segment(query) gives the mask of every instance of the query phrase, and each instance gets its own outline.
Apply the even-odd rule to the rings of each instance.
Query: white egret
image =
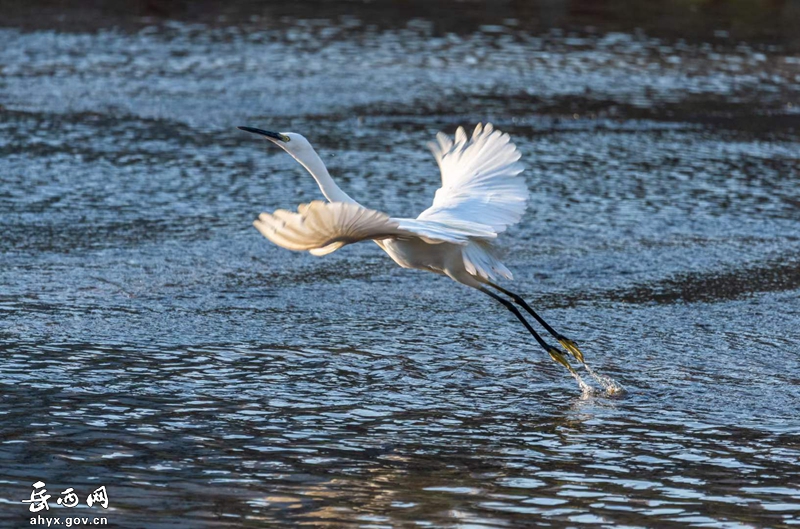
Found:
[[[253,225],[268,239],[279,246],[293,251],[307,251],[316,256],[326,255],[348,244],[373,239],[400,267],[425,270],[443,274],[458,282],[481,291],[498,301],[514,314],[551,357],[577,375],[564,354],[541,337],[516,307],[514,302],[526,311],[571,354],[583,364],[583,356],[575,342],[556,332],[518,295],[494,283],[497,277],[512,279],[512,274],[499,260],[492,246],[498,235],[519,221],[525,210],[529,193],[523,177],[519,153],[507,134],[494,129],[491,124],[478,124],[470,138],[461,127],[457,129],[454,140],[442,133],[437,134],[438,143],[429,144],[441,171],[442,185],[436,192],[432,205],[416,218],[394,218],[361,205],[348,195],[335,183],[318,154],[303,135],[290,132],[274,132],[248,127],[238,128],[262,136],[287,152],[310,173],[329,202],[317,201],[299,205],[297,213],[281,209],[260,215]]]

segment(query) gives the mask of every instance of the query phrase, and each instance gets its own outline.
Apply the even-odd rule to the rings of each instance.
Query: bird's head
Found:
[[[312,147],[306,138],[299,134],[291,132],[273,132],[251,127],[241,126],[238,129],[248,132],[260,135],[281,148],[298,160],[303,160],[307,154],[314,152]]]

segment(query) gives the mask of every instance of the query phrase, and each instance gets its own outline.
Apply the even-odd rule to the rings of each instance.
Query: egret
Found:
[[[577,375],[565,355],[542,338],[518,309],[517,305],[529,314],[579,362],[584,363],[583,355],[574,341],[557,332],[525,302],[521,296],[496,284],[498,277],[512,280],[512,274],[499,259],[493,246],[495,239],[510,226],[519,222],[526,208],[529,192],[521,173],[520,154],[508,135],[488,125],[477,124],[470,138],[462,127],[458,128],[453,139],[440,131],[436,141],[429,144],[441,172],[442,185],[435,193],[433,204],[416,218],[393,218],[384,213],[364,207],[342,190],[333,180],[321,158],[303,135],[291,132],[273,132],[251,127],[238,127],[244,131],[261,135],[288,153],[312,175],[328,202],[314,201],[299,206],[297,212],[282,210],[260,214],[254,225],[262,235],[280,247],[296,251],[306,251],[316,256],[326,255],[348,244],[371,239],[401,267],[431,271],[483,292],[510,310],[544,350],[556,361]]]

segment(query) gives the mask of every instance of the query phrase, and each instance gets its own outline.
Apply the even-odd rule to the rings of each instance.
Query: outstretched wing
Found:
[[[409,235],[398,228],[398,222],[391,219],[383,213],[365,208],[359,205],[339,202],[312,201],[314,202],[299,205],[297,213],[284,210],[277,210],[272,213],[262,213],[254,224],[261,234],[277,245],[290,250],[299,251],[309,251],[315,255],[324,255],[332,252],[345,245],[367,239],[380,239],[401,235]]]
[[[525,210],[529,193],[523,177],[519,176],[523,169],[518,162],[520,155],[508,135],[494,129],[490,123],[484,127],[478,123],[470,139],[460,126],[456,132],[455,142],[442,132],[437,135],[438,144],[431,141],[429,145],[441,170],[442,186],[436,192],[432,206],[419,215],[418,220],[435,222],[452,226],[468,222],[472,225],[480,224],[486,232],[498,234],[519,221]]]
[[[277,245],[290,250],[301,251],[309,251],[314,255],[321,256],[332,252],[347,244],[369,239],[376,240],[392,237],[404,238],[417,237],[431,243],[448,242],[465,246],[478,232],[466,226],[459,229],[432,222],[423,222],[412,219],[394,219],[383,213],[350,203],[314,201],[308,204],[301,204],[296,213],[285,210],[277,210],[272,213],[262,213],[254,224],[261,234]]]

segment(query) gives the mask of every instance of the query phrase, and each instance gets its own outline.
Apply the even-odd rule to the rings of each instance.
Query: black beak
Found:
[[[281,141],[283,142],[287,141],[285,136],[278,133],[250,127],[242,126],[237,127],[241,130],[252,133],[262,135],[268,138]]]

